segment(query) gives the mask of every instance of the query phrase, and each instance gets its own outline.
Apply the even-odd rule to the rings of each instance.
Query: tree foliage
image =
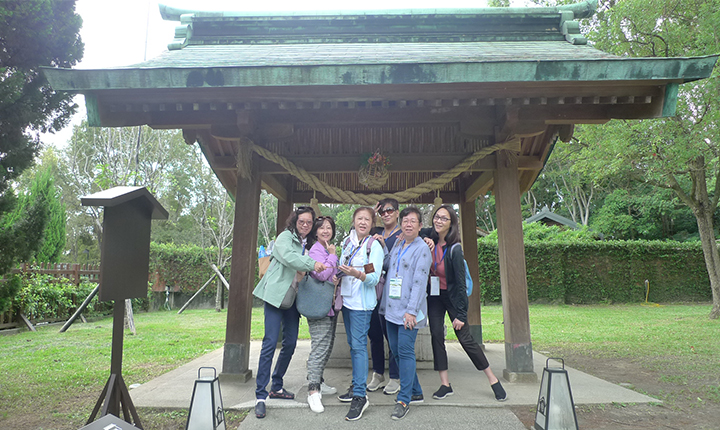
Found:
[[[70,94],[56,92],[50,89],[39,66],[70,67],[82,58],[83,46],[78,33],[82,23],[80,16],[75,13],[75,1],[33,0],[3,0],[0,4],[0,200],[4,199],[9,182],[31,164],[39,146],[38,132],[59,130],[67,123],[75,108]]]
[[[83,45],[78,34],[82,21],[75,11],[75,1],[31,0],[5,0],[0,3],[0,275],[4,274],[19,260],[29,258],[40,242],[47,215],[46,200],[39,199],[25,209],[22,217],[9,220],[9,215],[17,202],[9,183],[16,178],[31,164],[39,148],[39,132],[59,130],[66,124],[75,107],[69,94],[57,93],[50,89],[39,66],[69,67],[79,62],[83,52]]]

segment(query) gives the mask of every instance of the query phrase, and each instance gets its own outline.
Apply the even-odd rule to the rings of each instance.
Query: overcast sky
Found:
[[[247,1],[213,0],[126,0],[118,1],[96,0],[78,0],[76,6],[77,11],[83,19],[81,34],[85,47],[83,59],[75,68],[104,68],[134,64],[159,55],[173,39],[176,22],[163,21],[160,16],[158,3],[181,8],[197,10],[253,11],[308,10],[339,10],[338,0],[306,0],[302,2],[283,0],[274,0],[254,2]],[[364,0],[355,7],[344,6],[344,10],[351,9],[377,10],[384,9],[473,8],[486,6],[486,0]],[[71,125],[57,134],[44,136],[42,142],[56,146],[63,146],[72,135],[72,125],[77,125],[85,116],[84,97],[78,96],[75,101],[81,106]]]

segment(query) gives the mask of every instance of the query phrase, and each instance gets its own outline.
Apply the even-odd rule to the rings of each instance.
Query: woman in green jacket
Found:
[[[273,249],[271,264],[252,294],[264,301],[264,322],[265,330],[256,377],[256,399],[255,412],[257,418],[264,418],[266,414],[265,401],[268,397],[280,399],[293,399],[295,395],[283,388],[283,380],[296,346],[299,326],[299,315],[294,302],[284,309],[282,302],[290,288],[294,288],[293,281],[298,272],[321,271],[326,269],[325,265],[312,259],[306,251],[307,237],[311,230],[315,219],[314,210],[310,207],[298,207],[288,219],[286,230],[278,235]],[[281,326],[283,331],[282,347],[273,372],[271,392],[267,392],[267,385],[270,380],[270,369]]]

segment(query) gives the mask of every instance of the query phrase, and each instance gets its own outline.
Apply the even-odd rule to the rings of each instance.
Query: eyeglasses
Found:
[[[450,221],[451,219],[446,217],[434,216],[433,219],[433,221],[440,221],[443,223]]]
[[[302,226],[309,226],[313,225],[313,221],[306,221],[298,220],[297,223],[298,224]]]
[[[412,218],[404,218],[401,223],[402,224],[419,224],[419,220]]]
[[[394,208],[387,208],[378,211],[378,214],[382,216],[386,214],[390,214],[396,211],[395,210]]]

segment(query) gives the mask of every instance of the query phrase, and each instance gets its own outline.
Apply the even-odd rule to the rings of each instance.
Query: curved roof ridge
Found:
[[[324,10],[292,11],[214,11],[177,8],[159,3],[160,12],[163,19],[169,21],[182,21],[184,16],[192,15],[194,19],[250,18],[255,17],[283,17],[294,18],[306,16],[310,17],[335,16],[382,16],[405,15],[478,15],[496,16],[511,15],[525,15],[529,17],[540,14],[570,12],[574,13],[574,19],[588,18],[594,14],[598,4],[598,0],[585,0],[574,4],[550,7],[510,7],[506,8],[498,7],[474,8],[435,8],[372,10]]]

